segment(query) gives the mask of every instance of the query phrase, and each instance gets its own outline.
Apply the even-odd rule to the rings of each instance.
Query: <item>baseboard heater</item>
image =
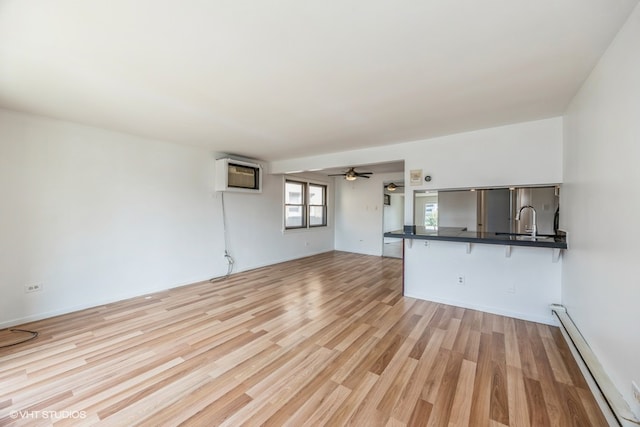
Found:
[[[580,332],[568,314],[564,306],[557,304],[552,304],[551,309],[559,321],[561,331],[583,371],[596,399],[601,406],[608,421],[613,425],[612,421],[623,427],[640,425],[640,420],[634,415],[629,406],[605,372],[600,363]]]

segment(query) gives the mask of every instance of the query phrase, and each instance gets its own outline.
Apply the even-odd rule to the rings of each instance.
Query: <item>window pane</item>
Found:
[[[287,181],[285,184],[285,204],[304,204],[303,196],[304,198],[304,184],[295,182],[291,182]]]
[[[424,225],[426,230],[437,230],[438,222],[438,203],[425,203],[425,221]]]
[[[325,186],[314,185],[310,184],[309,187],[309,205],[324,205],[325,196],[324,195],[325,190]]]
[[[325,219],[325,215],[324,214],[325,210],[324,206],[309,206],[309,217],[310,215],[309,222],[310,226],[326,225]]]
[[[285,211],[285,227],[290,228],[297,227],[301,227],[304,225],[303,220],[303,210],[302,206],[286,206]]]

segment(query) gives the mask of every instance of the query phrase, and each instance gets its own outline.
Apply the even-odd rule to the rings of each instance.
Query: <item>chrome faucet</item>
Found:
[[[523,210],[528,208],[532,210],[532,225],[530,230],[531,232],[531,236],[534,240],[536,238],[537,230],[537,215],[536,211],[534,207],[530,205],[526,205],[521,207],[516,216],[516,221],[520,221],[521,217],[521,214]]]

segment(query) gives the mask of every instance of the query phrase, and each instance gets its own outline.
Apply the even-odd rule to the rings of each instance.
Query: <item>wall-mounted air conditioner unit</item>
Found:
[[[215,191],[228,191],[254,193],[261,193],[262,189],[262,166],[258,164],[245,161],[236,160],[227,158],[216,160]]]

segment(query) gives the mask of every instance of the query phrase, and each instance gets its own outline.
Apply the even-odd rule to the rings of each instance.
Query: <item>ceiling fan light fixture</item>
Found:
[[[391,192],[395,191],[397,187],[398,186],[393,183],[391,183],[387,186],[387,190]]]
[[[343,176],[346,180],[353,181],[360,177],[363,178],[369,179],[370,178],[369,174],[370,175],[374,174],[371,172],[357,172],[354,167],[350,167],[345,173],[337,174],[330,174],[327,176]]]

